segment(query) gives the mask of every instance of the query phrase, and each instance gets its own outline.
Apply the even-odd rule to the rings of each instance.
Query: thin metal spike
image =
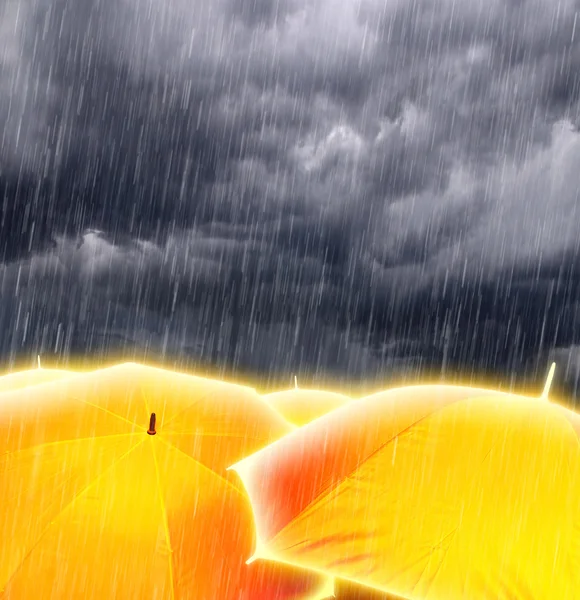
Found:
[[[556,365],[554,361],[551,365],[545,384],[541,397],[543,399],[548,399],[548,397],[551,386],[555,371]]]
[[[41,366],[41,362],[40,355],[37,355],[37,361],[38,369],[39,369],[43,368]]]
[[[299,389],[298,388],[297,376],[295,375],[294,377],[295,389]]]

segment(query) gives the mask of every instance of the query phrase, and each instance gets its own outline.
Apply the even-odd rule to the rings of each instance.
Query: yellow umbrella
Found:
[[[50,369],[38,368],[8,373],[0,377],[0,393],[15,390],[34,385],[55,381],[69,377],[74,376],[75,372],[56,369]]]
[[[429,385],[395,389],[355,401],[290,434],[233,466],[245,484],[254,509],[259,544],[254,556],[301,566],[414,600],[578,598],[580,587],[580,417],[575,413],[547,400],[461,386]]]
[[[404,597],[397,595],[381,591],[346,580],[336,579],[334,585],[334,596],[335,600],[406,600]]]
[[[225,472],[225,466],[290,431],[291,427],[250,388],[129,364],[3,394],[0,402],[0,598],[109,599],[276,600],[283,598],[320,597],[328,581],[323,577],[261,561],[255,568],[244,563],[255,544],[251,507],[240,486]]]
[[[350,397],[340,394],[322,390],[313,390],[297,388],[296,389],[281,391],[263,395],[264,399],[285,418],[290,422],[298,426],[304,425],[351,401]]]

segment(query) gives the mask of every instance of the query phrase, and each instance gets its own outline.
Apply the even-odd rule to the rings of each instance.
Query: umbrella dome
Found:
[[[335,600],[406,600],[403,596],[392,594],[346,580],[342,580],[337,578],[334,583],[334,596]]]
[[[0,408],[0,598],[156,598],[160,600],[259,600],[322,597],[329,581],[322,576],[262,561],[254,568],[245,564],[246,555],[256,545],[251,507],[242,487],[225,471],[228,463],[260,448],[291,430],[290,426],[250,388],[132,364],[127,364],[2,394]]]
[[[60,380],[69,377],[76,376],[75,372],[66,370],[38,368],[12,372],[0,376],[0,393],[24,388],[30,386]]]
[[[349,397],[338,393],[321,390],[315,390],[296,388],[295,389],[279,391],[263,395],[264,400],[290,422],[298,426],[304,425],[351,401]]]
[[[309,568],[381,591],[413,600],[577,598],[580,585],[580,416],[548,400],[464,386],[426,385],[394,389],[354,401],[288,435],[233,466],[244,483],[253,506],[258,538],[256,556]]]

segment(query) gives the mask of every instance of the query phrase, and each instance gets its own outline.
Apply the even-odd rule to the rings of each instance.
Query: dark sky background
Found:
[[[574,398],[580,375],[580,24],[578,0],[151,0],[1,0],[0,19],[0,354],[6,367],[31,363],[39,352],[50,365],[132,357],[260,380],[263,385],[287,385],[295,373],[301,381],[336,387],[343,380],[371,387],[424,376],[499,381],[540,391],[551,359],[557,359],[556,388]]]

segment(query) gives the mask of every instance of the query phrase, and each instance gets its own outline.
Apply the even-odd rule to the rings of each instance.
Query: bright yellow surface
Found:
[[[293,389],[291,390],[271,393],[262,396],[267,402],[289,421],[298,426],[304,425],[351,401],[351,398],[337,393],[320,390]]]
[[[252,499],[259,539],[257,555],[306,567],[412,599],[444,600],[467,599],[571,599],[580,597],[580,453],[578,416],[547,401],[459,387],[443,386],[421,386],[394,390],[354,402],[294,432],[235,466]]]
[[[251,507],[242,487],[225,467],[288,432],[292,428],[250,388],[129,364],[3,394],[0,409],[0,598],[19,600],[44,599],[268,600],[319,597],[329,580],[321,576],[262,561],[249,566],[244,563],[256,544]],[[146,434],[151,412],[157,415],[157,435]]]
[[[48,382],[59,380],[76,375],[71,371],[52,369],[31,369],[29,370],[19,371],[0,376],[0,393],[13,390],[21,389],[30,386]]]
[[[334,598],[337,600],[405,600],[404,597],[388,593],[364,586],[360,584],[338,579],[335,581]]]

